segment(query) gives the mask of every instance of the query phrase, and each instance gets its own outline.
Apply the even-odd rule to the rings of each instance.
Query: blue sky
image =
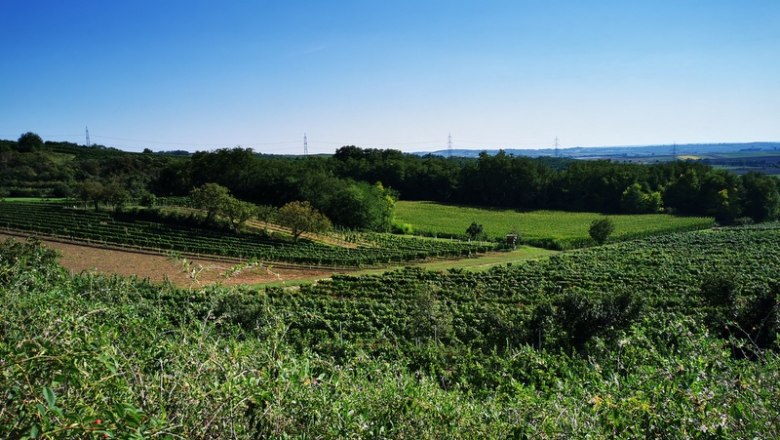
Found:
[[[563,147],[742,141],[780,141],[780,0],[510,1],[266,1],[224,2],[191,0],[73,1],[0,0],[0,138],[13,139],[30,130],[47,139],[84,143],[84,128],[88,125],[92,142],[130,150],[209,149],[239,145],[270,153],[302,153],[303,134],[307,133],[310,152],[329,152],[348,144],[415,151],[445,148],[449,132],[455,148],[550,148],[557,135]]]

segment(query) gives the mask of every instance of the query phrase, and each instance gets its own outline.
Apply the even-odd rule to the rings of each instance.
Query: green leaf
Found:
[[[56,405],[56,397],[54,392],[48,387],[44,387],[43,392],[45,399],[47,403],[50,408],[54,408]]]
[[[37,438],[38,435],[40,431],[40,428],[37,426],[39,425],[33,425],[31,429],[30,430],[29,437],[32,438]]]

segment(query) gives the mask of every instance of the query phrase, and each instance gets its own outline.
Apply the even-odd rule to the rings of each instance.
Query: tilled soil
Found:
[[[89,272],[110,273],[127,276],[134,275],[140,278],[147,278],[155,282],[163,282],[166,278],[176,285],[182,287],[217,284],[228,285],[273,283],[307,279],[324,278],[334,273],[330,270],[276,268],[271,265],[267,267],[246,267],[231,276],[227,274],[242,266],[232,263],[204,258],[174,258],[124,250],[117,250],[59,242],[43,239],[42,243],[60,253],[59,263],[73,273]],[[24,241],[24,236],[14,236],[7,234],[0,234],[0,240],[11,238]]]

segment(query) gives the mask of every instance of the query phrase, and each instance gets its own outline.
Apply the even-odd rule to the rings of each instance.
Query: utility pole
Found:
[[[305,156],[308,155],[308,148],[307,137],[305,133],[304,134],[303,144],[304,150],[304,154]]]
[[[90,137],[88,127],[84,127],[86,128],[86,145],[87,147],[91,146]]]

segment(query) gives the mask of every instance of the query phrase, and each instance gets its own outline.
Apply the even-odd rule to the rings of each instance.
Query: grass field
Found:
[[[559,211],[540,211],[520,212],[512,210],[490,209],[445,205],[431,202],[399,201],[396,206],[396,222],[412,224],[415,233],[428,235],[451,236],[455,235],[462,236],[473,221],[482,224],[489,239],[500,238],[513,231],[518,232],[523,242],[548,248],[565,249],[582,246],[589,243],[588,229],[592,221],[604,216],[597,213],[563,212]],[[644,215],[618,215],[610,216],[616,226],[611,240],[616,241],[667,232],[710,228],[714,223],[713,218],[691,217],[679,217],[663,214],[646,214]]]
[[[30,197],[7,197],[3,198],[0,198],[0,202],[28,203],[43,203],[47,204],[58,203],[63,203],[68,199],[64,198],[52,198]]]

